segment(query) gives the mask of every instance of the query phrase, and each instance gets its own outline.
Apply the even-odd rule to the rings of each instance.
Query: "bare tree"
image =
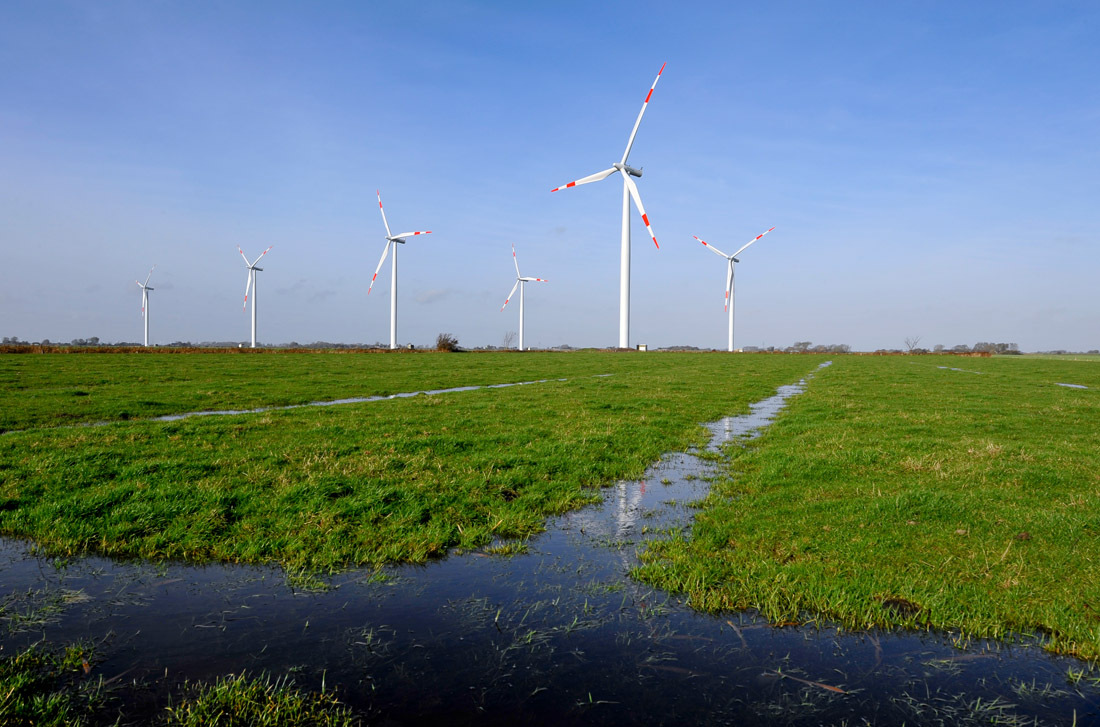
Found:
[[[919,343],[921,339],[921,336],[911,336],[904,339],[907,350],[912,353]]]
[[[517,333],[514,331],[509,331],[504,334],[503,341],[503,348],[509,349],[514,347]]]

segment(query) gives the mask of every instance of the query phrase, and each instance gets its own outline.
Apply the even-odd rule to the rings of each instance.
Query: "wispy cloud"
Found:
[[[449,289],[434,289],[423,292],[417,296],[416,301],[421,304],[427,304],[436,302],[445,299],[451,295],[453,291]]]

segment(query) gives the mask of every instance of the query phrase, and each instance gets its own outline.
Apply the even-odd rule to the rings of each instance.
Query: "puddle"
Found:
[[[1065,383],[1057,383],[1056,385],[1069,388],[1080,389],[1088,389],[1088,387],[1084,385]]]
[[[946,370],[969,373],[980,375],[984,372],[973,371],[961,369],[962,368],[943,366],[936,366],[937,369]]]
[[[126,685],[127,720],[151,720],[183,679],[211,679],[232,672],[288,674],[302,687],[319,690],[322,682],[373,723],[430,725],[817,724],[1089,723],[1100,719],[1100,693],[1085,680],[1072,685],[1066,676],[1083,664],[1020,646],[977,641],[961,652],[947,635],[883,632],[841,633],[825,628],[774,628],[750,613],[709,616],[690,611],[684,601],[628,579],[644,541],[691,526],[692,502],[706,495],[710,464],[689,453],[676,453],[655,464],[641,481],[622,481],[606,490],[603,504],[553,518],[524,554],[504,558],[464,552],[426,565],[386,568],[383,577],[356,569],[326,580],[327,590],[311,592],[276,568],[129,563],[100,558],[57,560],[35,557],[24,543],[0,539],[0,643],[6,653],[40,640],[59,645],[81,639],[96,643],[93,675]],[[807,384],[803,380],[752,406],[750,414],[711,422],[709,449],[754,436]],[[38,605],[43,619],[17,629],[10,617]]]

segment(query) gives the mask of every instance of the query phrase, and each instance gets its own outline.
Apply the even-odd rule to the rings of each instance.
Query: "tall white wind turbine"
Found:
[[[431,231],[418,231],[401,233],[397,235],[391,234],[380,198],[380,191],[376,191],[379,206],[386,232],[386,245],[378,265],[368,288],[368,296],[390,250],[393,246],[393,257],[391,267],[391,302],[390,325],[390,349],[397,349],[397,343],[397,249],[396,244],[406,244],[405,238],[425,234],[431,234]]]
[[[617,171],[621,174],[624,185],[623,190],[620,277],[620,309],[619,348],[629,347],[630,256],[630,199],[632,199],[653,242],[660,249],[641,201],[637,186],[632,177],[642,177],[642,170],[633,168],[626,164],[641,121],[656,85],[667,64],[663,64],[647,95],[631,132],[622,158],[609,169],[587,176],[552,190],[552,192],[582,184],[603,180]]]
[[[150,270],[145,282],[135,281],[142,289],[142,316],[144,324],[144,346],[149,347],[149,298],[148,293],[155,289],[148,285],[150,279],[155,266],[155,264]]]
[[[252,295],[251,326],[251,340],[250,347],[255,349],[256,345],[257,311],[257,273],[264,269],[257,267],[257,263],[264,257],[273,246],[268,246],[254,261],[250,262],[239,246],[238,249],[248,269],[248,275],[242,311],[247,309],[250,288]]]
[[[727,283],[725,293],[726,309],[728,313],[728,352],[734,352],[734,285],[735,265],[740,262],[737,256],[754,243],[776,228],[772,227],[751,240],[731,255],[727,255],[695,235],[693,237],[715,253],[727,259],[728,263]]]
[[[523,351],[524,350],[524,284],[527,282],[547,282],[546,280],[534,277],[525,277],[521,275],[519,268],[514,246],[513,243],[512,248],[513,260],[517,274],[516,282],[500,310],[503,312],[518,287],[520,292],[519,307],[519,339],[518,350]]]

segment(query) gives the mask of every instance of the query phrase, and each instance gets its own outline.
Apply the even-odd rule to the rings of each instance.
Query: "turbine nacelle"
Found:
[[[624,172],[632,176],[640,178],[643,173],[643,169],[636,169],[627,165],[624,163],[616,163],[612,165],[614,169]]]
[[[399,237],[393,237],[387,236],[386,239],[391,242],[403,244],[407,242],[405,238]]]

